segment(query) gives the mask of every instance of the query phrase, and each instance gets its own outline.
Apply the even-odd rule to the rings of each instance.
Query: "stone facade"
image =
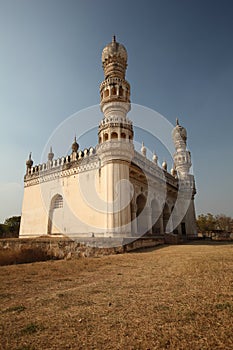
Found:
[[[156,154],[151,161],[146,156],[146,147],[142,145],[141,153],[136,151],[133,143],[134,135],[132,121],[128,119],[127,114],[130,110],[130,84],[124,79],[127,66],[127,52],[124,46],[116,42],[115,36],[112,41],[105,47],[102,54],[102,62],[105,78],[100,86],[101,108],[104,118],[100,121],[98,133],[98,146],[80,151],[75,137],[71,150],[71,154],[56,160],[51,147],[46,163],[34,166],[30,155],[26,163],[27,168],[24,183],[24,193],[20,233],[20,237],[34,237],[44,235],[66,235],[70,237],[137,237],[143,235],[154,235],[175,234],[181,236],[196,236],[194,197],[196,192],[194,178],[189,172],[191,165],[191,154],[186,148],[187,132],[178,122],[172,134],[176,151],[174,155],[174,169],[168,174],[166,161],[159,167]]]

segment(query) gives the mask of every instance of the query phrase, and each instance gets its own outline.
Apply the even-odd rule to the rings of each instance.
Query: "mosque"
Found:
[[[111,42],[102,51],[102,64],[104,72],[104,80],[100,86],[100,106],[103,116],[98,128],[98,145],[81,151],[75,137],[71,149],[71,153],[58,159],[54,159],[54,154],[51,147],[46,163],[34,165],[30,154],[26,164],[20,233],[20,237],[57,236],[63,235],[71,237],[136,237],[144,235],[149,236],[177,235],[184,237],[197,235],[195,214],[194,197],[196,193],[194,177],[190,172],[191,164],[191,155],[186,146],[187,136],[186,129],[179,124],[178,119],[171,136],[176,150],[173,157],[174,166],[169,174],[166,162],[159,166],[157,155],[153,155],[152,159],[147,159],[147,148],[142,144],[141,152],[135,151],[133,123],[126,115],[131,109],[130,97],[130,84],[126,81],[125,76],[127,65],[127,52],[124,46],[116,41],[115,35]]]

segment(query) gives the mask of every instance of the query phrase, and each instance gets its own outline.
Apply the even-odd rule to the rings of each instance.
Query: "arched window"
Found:
[[[125,133],[121,133],[121,139],[126,139],[126,134]]]
[[[63,206],[63,198],[60,194],[56,194],[51,200],[49,213],[48,222],[48,228],[47,233],[50,235],[59,233],[63,231],[62,225],[62,221],[63,217],[61,214]]]
[[[105,133],[104,136],[104,141],[107,141],[108,139],[108,133]]]
[[[118,134],[116,132],[112,132],[111,135],[111,139],[118,139]]]
[[[109,95],[109,90],[108,89],[104,91],[104,97],[108,97]]]
[[[116,95],[116,88],[117,87],[113,86],[111,92],[112,95]]]
[[[169,220],[170,214],[170,212],[169,207],[167,203],[165,203],[163,210],[163,220],[164,234],[166,231],[166,227]]]
[[[143,234],[144,234],[147,232],[148,226],[147,217],[145,212],[143,212],[143,210],[146,205],[146,197],[142,194],[140,194],[137,198],[136,200],[137,210],[136,212],[137,222],[138,233]]]
[[[119,92],[119,96],[123,96],[123,89],[120,85]]]
[[[56,195],[53,201],[53,209],[63,208],[63,198],[62,196],[58,194],[59,195]]]
[[[151,203],[152,225],[152,233],[157,234],[163,233],[161,232],[160,221],[162,220],[160,220],[162,212],[161,212],[159,204],[156,200],[157,199],[153,199]]]

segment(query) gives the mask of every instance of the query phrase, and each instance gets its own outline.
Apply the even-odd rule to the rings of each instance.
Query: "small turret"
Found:
[[[175,168],[175,164],[171,169],[171,175],[176,178],[177,176],[177,172]]]
[[[78,145],[76,138],[76,134],[74,140],[74,141],[72,145],[72,152],[77,152],[79,148],[79,143]]]
[[[147,150],[145,146],[144,147],[144,142],[142,142],[141,152],[144,157],[146,157],[146,154]]]
[[[52,146],[50,146],[50,152],[48,154],[48,161],[52,161],[54,157],[54,154],[52,150]]]
[[[33,164],[33,161],[31,157],[31,151],[29,154],[29,158],[26,162],[27,174],[28,174]]]
[[[153,155],[152,160],[156,165],[158,161],[158,157],[156,153],[154,151]]]
[[[165,161],[163,161],[162,166],[163,170],[167,171],[167,162]]]

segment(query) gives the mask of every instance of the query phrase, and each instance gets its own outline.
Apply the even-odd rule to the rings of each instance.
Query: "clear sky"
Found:
[[[33,160],[38,165],[45,144],[55,128],[70,115],[82,109],[99,103],[99,85],[103,78],[101,63],[101,50],[111,40],[112,34],[117,34],[117,40],[124,44],[127,49],[129,58],[128,62],[127,79],[131,85],[131,98],[132,102],[154,109],[173,123],[178,115],[181,124],[187,128],[189,149],[192,153],[193,166],[197,187],[196,205],[197,213],[222,213],[233,216],[233,137],[233,2],[229,0],[133,0],[0,0],[0,119],[1,135],[0,139],[1,159],[0,186],[0,222],[11,215],[20,215],[23,192],[23,178],[25,171],[25,163],[29,152],[33,151]],[[55,151],[55,156],[63,156]]]

